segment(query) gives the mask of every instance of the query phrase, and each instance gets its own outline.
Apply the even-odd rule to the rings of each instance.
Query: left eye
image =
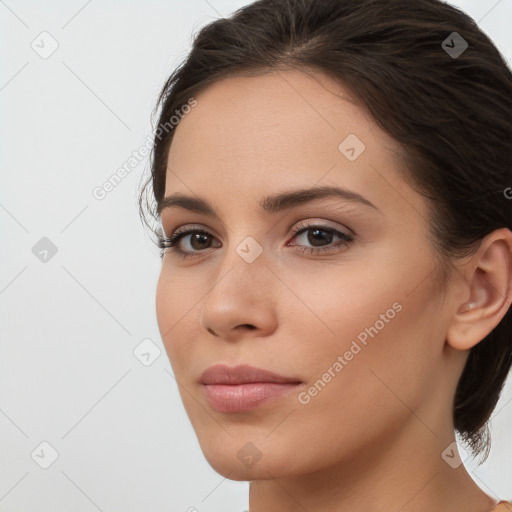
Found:
[[[311,244],[314,246],[305,248],[313,250],[315,249],[322,250],[322,249],[329,250],[329,247],[315,245],[323,241],[329,244],[333,244],[333,238],[338,237],[340,242],[347,244],[353,241],[353,237],[345,233],[326,226],[300,226],[294,230],[294,237],[292,238],[298,239],[302,236],[306,235],[304,238],[306,242]],[[336,247],[340,245],[340,243],[336,243]]]
[[[304,246],[300,249],[302,253],[307,252],[313,254],[317,254],[328,251],[332,251],[341,246],[347,246],[354,242],[353,236],[327,226],[317,225],[311,225],[309,226],[301,224],[292,231],[292,239],[297,239],[304,234],[311,233],[305,237],[305,242],[313,244],[313,247]],[[208,248],[209,240],[215,237],[207,231],[202,229],[187,229],[189,230],[177,231],[169,238],[159,234],[158,241],[158,245],[162,250],[161,257],[163,257],[164,249],[169,249],[174,253],[182,257],[188,257],[201,256]],[[191,237],[188,241],[190,249],[184,249],[179,245],[189,237]],[[336,243],[332,243],[335,236],[339,239]],[[322,241],[329,245],[323,246]]]

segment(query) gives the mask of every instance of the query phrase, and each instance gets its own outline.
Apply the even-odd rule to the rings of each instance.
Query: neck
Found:
[[[427,417],[411,412],[411,416],[399,434],[391,431],[388,439],[380,438],[362,452],[346,458],[336,464],[306,475],[286,475],[271,479],[252,481],[250,485],[250,512],[290,512],[305,511],[326,512],[356,512],[370,510],[374,512],[388,512],[392,510],[403,512],[430,512],[434,510],[449,510],[455,512],[491,512],[498,502],[483,492],[472,479],[462,463],[454,469],[441,455],[451,443],[456,442],[452,425],[442,431],[439,425],[426,424],[420,418]],[[445,459],[453,455],[447,451]],[[293,457],[289,463],[293,466]]]

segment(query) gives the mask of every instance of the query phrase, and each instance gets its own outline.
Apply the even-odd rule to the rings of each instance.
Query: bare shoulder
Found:
[[[512,512],[512,503],[507,501],[500,501],[496,507],[493,512]]]

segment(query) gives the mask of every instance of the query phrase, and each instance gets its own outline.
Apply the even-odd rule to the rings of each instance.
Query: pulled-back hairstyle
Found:
[[[200,30],[187,57],[167,80],[159,96],[154,115],[160,109],[151,160],[151,174],[141,191],[139,202],[141,220],[150,227],[144,209],[158,222],[165,189],[167,155],[175,132],[169,122],[196,95],[210,84],[227,77],[256,75],[277,70],[296,69],[306,72],[320,71],[347,87],[380,126],[399,143],[398,167],[404,179],[428,200],[431,239],[441,268],[442,286],[449,282],[454,260],[473,254],[488,234],[499,228],[512,228],[512,79],[512,74],[501,54],[472,18],[460,10],[439,0],[259,0],[236,11],[231,17],[215,20]],[[479,343],[471,349],[454,397],[453,418],[456,431],[475,455],[483,454],[482,461],[488,457],[491,439],[487,423],[498,401],[512,362],[512,309],[509,309],[500,323]],[[152,204],[142,199],[150,183],[152,187]],[[151,227],[160,239],[161,227]]]

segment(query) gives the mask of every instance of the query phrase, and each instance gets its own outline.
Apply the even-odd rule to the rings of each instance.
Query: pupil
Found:
[[[194,249],[202,250],[204,247],[195,247],[195,246],[194,242],[199,241],[200,238],[203,238],[203,242],[207,241],[208,235],[200,234],[195,234],[192,239],[191,243]]]
[[[315,245],[318,240],[324,238],[326,237],[324,236],[320,235],[318,238],[317,234],[320,233],[330,233],[330,236],[327,237],[328,239],[328,243],[332,241],[332,232],[329,232],[325,230],[317,229],[313,229],[315,230],[310,230],[310,233],[314,233],[314,237],[313,235],[312,237],[308,236],[308,242],[312,244],[313,245]]]

